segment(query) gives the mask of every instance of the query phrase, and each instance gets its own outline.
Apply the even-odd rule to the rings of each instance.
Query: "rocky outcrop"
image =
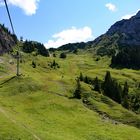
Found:
[[[99,55],[116,55],[116,52],[117,54],[119,50],[125,47],[140,47],[140,10],[137,14],[129,19],[124,19],[115,23],[115,24],[111,26],[109,30],[104,34],[100,36],[93,41],[88,42],[87,45],[88,46],[92,48],[95,48],[96,53]]]
[[[136,46],[140,46],[140,10],[136,15],[127,20],[122,20],[118,22],[117,22],[112,26],[111,27],[106,34],[106,35],[111,36],[117,33],[118,34],[119,34],[121,38],[120,37],[119,43],[123,45],[127,45],[132,46],[132,45]]]
[[[4,27],[5,26],[0,24],[0,55],[1,55],[12,50],[12,47],[16,44],[17,40],[17,37],[15,35],[11,34],[9,30],[8,29]]]

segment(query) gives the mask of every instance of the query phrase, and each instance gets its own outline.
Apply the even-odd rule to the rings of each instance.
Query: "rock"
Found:
[[[15,45],[17,41],[17,37],[15,35],[11,34],[9,30],[6,28],[5,27],[5,26],[0,24],[0,55],[2,55],[4,53],[11,51],[13,46]]]
[[[14,63],[14,62],[11,58],[9,61],[9,64],[13,65]]]
[[[96,52],[97,54],[102,56],[105,55],[113,55],[117,53],[119,48],[125,46],[140,47],[140,10],[137,14],[129,19],[124,19],[115,23],[115,24],[111,26],[109,30],[104,34],[100,36],[93,41],[88,42],[87,45],[92,47],[96,48]]]
[[[111,26],[111,28],[107,31],[106,35],[111,36],[115,34],[119,34],[120,36],[119,43],[125,45],[127,45],[132,46],[130,45],[139,46],[140,44],[140,10],[137,14],[129,19],[125,20],[124,19],[115,23],[115,24]]]

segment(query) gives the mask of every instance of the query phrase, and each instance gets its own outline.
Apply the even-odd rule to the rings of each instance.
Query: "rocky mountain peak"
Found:
[[[136,17],[140,17],[140,9],[136,15]]]
[[[115,34],[119,34],[121,36],[119,42],[122,44],[128,45],[132,46],[132,45],[136,46],[140,46],[140,10],[137,14],[129,19],[125,20],[124,19],[115,23],[115,24],[111,26],[111,28],[107,31],[106,35],[111,36]]]

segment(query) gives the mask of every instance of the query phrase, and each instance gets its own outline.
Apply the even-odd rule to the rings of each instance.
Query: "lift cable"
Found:
[[[4,0],[7,12],[11,26],[13,34],[15,35],[15,31],[14,28],[10,14],[9,9],[7,3],[7,2],[8,1]]]
[[[4,0],[7,12],[11,26],[13,34],[16,35],[15,32],[14,28],[10,14],[7,2],[8,1]],[[19,59],[20,57],[19,50],[17,50],[17,56],[16,54],[17,62],[17,71],[16,75],[19,76],[20,75],[19,72]]]

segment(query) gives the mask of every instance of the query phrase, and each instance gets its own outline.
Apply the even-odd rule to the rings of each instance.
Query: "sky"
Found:
[[[67,43],[84,42],[90,41],[103,34],[109,29],[111,25],[118,21],[122,19],[128,19],[132,16],[135,15],[140,8],[140,0],[7,0],[12,19],[16,35],[19,37],[17,38],[23,37],[24,40],[29,39],[27,40],[32,40],[40,42],[44,44],[48,48],[52,47],[56,48]],[[11,30],[9,21],[4,4],[4,0],[0,0],[0,23],[3,24]]]

